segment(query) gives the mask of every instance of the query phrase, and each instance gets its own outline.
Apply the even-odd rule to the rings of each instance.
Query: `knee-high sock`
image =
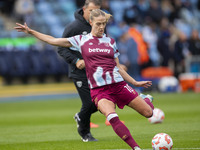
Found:
[[[152,103],[149,98],[144,98],[144,100],[153,110],[154,108],[154,107]]]
[[[129,130],[128,129],[119,119],[118,115],[115,113],[111,113],[113,114],[109,114],[107,117],[107,119],[110,123],[113,129],[118,136],[123,140],[133,149],[135,149],[133,148],[137,146],[139,147],[137,143],[135,141],[131,135]]]

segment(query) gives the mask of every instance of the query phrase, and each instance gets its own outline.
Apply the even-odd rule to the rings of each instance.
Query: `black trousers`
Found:
[[[85,134],[90,133],[90,122],[91,114],[97,111],[97,109],[95,105],[92,101],[91,98],[90,91],[87,79],[73,79],[73,81],[75,85],[82,102],[82,106],[79,113],[78,112],[79,117],[81,120],[79,124],[80,124],[80,128],[82,136],[83,135],[87,135]]]

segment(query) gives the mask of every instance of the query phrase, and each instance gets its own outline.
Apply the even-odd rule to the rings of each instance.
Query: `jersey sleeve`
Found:
[[[80,45],[81,39],[81,35],[75,35],[77,36],[73,36],[66,39],[72,44],[72,47],[69,48],[72,50],[81,52]]]
[[[114,42],[113,46],[114,54],[114,58],[117,58],[120,54],[117,47],[116,42]]]

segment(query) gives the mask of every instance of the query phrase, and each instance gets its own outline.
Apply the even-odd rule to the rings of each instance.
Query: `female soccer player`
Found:
[[[152,81],[141,81],[139,82],[135,80],[130,76],[120,67],[118,57],[119,53],[117,49],[115,41],[111,38],[106,36],[104,32],[105,27],[108,20],[107,16],[104,12],[99,9],[94,9],[96,10],[91,11],[90,18],[90,23],[92,27],[91,33],[84,35],[79,35],[68,38],[55,38],[51,36],[43,34],[29,28],[26,23],[24,25],[16,23],[18,26],[14,28],[20,32],[24,32],[32,35],[39,39],[52,45],[66,47],[76,47],[82,54],[85,64],[86,71],[89,85],[91,90],[91,94],[92,100],[96,105],[99,110],[108,120],[112,126],[117,135],[123,140],[134,150],[140,150],[139,145],[135,141],[131,135],[127,127],[120,121],[115,109],[116,104],[121,110],[126,105],[132,108],[142,115],[148,118],[152,116],[153,112],[153,105],[150,100],[151,99],[146,98],[143,100],[134,89],[129,86],[124,80],[138,87],[143,87],[147,88],[152,85]]]

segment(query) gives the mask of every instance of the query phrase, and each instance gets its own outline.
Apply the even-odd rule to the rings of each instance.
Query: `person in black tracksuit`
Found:
[[[78,132],[84,142],[93,141],[98,141],[91,135],[90,130],[90,122],[91,114],[97,111],[97,109],[95,105],[91,100],[90,91],[86,75],[85,66],[83,59],[80,53],[76,51],[72,51],[67,48],[59,47],[58,50],[59,55],[62,56],[69,65],[69,77],[72,78],[80,97],[82,102],[82,106],[80,112],[75,115],[74,118],[77,122]],[[86,20],[89,20],[89,14],[92,9],[99,9],[101,5],[101,0],[86,0],[84,5],[83,8],[77,10],[74,15],[75,16],[75,20],[71,23],[67,25],[65,29],[62,37],[64,37],[64,38],[82,34],[86,34],[90,33],[91,29],[91,27],[88,21]]]

